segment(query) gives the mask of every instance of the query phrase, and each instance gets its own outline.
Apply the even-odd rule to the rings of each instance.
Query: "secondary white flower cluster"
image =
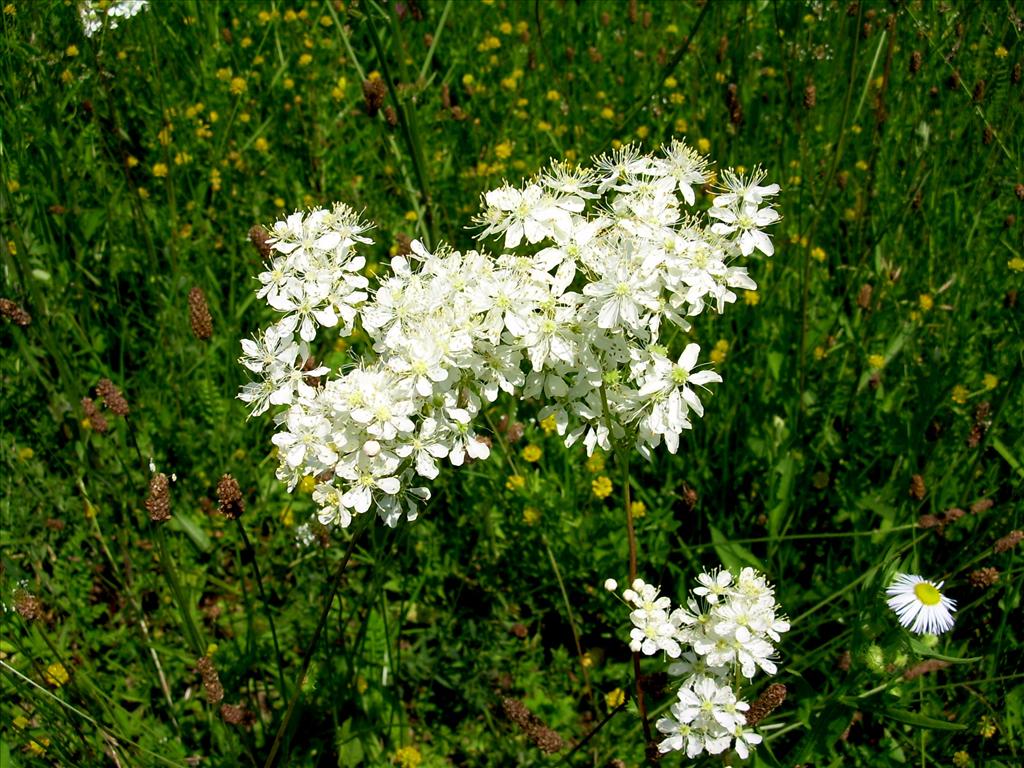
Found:
[[[681,142],[673,142],[660,156],[643,155],[632,145],[600,158],[592,170],[555,165],[521,187],[502,186],[485,194],[481,237],[503,234],[505,252],[498,255],[440,248],[433,254],[415,240],[408,255],[396,256],[374,289],[360,273],[366,260],[356,253],[369,227],[346,205],[294,214],[274,225],[270,239],[271,257],[257,294],[284,316],[254,340],[243,340],[242,364],[259,377],[239,394],[255,415],[278,405],[279,477],[292,487],[305,474],[319,479],[314,491],[322,523],[343,525],[373,507],[389,526],[413,517],[430,492],[420,484],[437,476],[442,458],[455,465],[489,456],[489,447],[474,432],[474,418],[501,394],[548,398],[540,418],[552,415],[568,446],[581,439],[589,451],[628,439],[646,456],[663,441],[675,453],[681,433],[704,411],[695,389],[722,379],[710,370],[696,370],[700,346],[677,341],[678,331],[689,331],[688,319],[710,305],[719,311],[737,298],[732,288],[756,289],[754,281],[733,261],[757,249],[771,255],[771,241],[760,229],[779,217],[764,201],[778,192],[778,185],[761,186],[762,171],[745,177],[723,172],[724,186],[703,220],[682,210],[696,201],[694,186],[710,183],[707,161]],[[373,354],[350,370],[340,373],[312,363],[311,346],[322,327],[348,336],[357,324],[369,335]]]
[[[79,14],[85,36],[90,38],[103,28],[105,21],[108,28],[113,29],[117,28],[119,19],[131,18],[148,6],[150,0],[118,0],[104,5],[93,0],[86,0],[78,5]]]
[[[684,607],[672,608],[670,597],[660,596],[657,588],[637,578],[622,596],[632,608],[630,646],[633,651],[651,655],[663,652],[676,661],[668,667],[669,674],[683,678],[670,714],[657,720],[656,727],[667,737],[658,745],[661,752],[684,750],[692,760],[704,751],[716,755],[732,747],[742,759],[747,757],[751,747],[761,742],[761,736],[745,726],[749,704],[738,697],[740,678],[752,679],[759,670],[775,675],[775,644],[789,628],[788,620],[779,615],[773,589],[762,575],[752,568],[743,568],[737,578],[726,569],[701,574]]]

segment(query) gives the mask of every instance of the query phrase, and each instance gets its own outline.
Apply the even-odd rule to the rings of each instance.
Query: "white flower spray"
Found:
[[[372,287],[362,272],[369,225],[345,204],[294,214],[272,226],[269,259],[257,295],[282,316],[254,339],[242,341],[242,364],[258,377],[239,394],[256,416],[274,407],[280,463],[277,476],[292,489],[303,475],[318,478],[314,493],[322,524],[346,526],[372,508],[388,526],[414,519],[430,493],[423,483],[436,477],[443,459],[456,466],[490,454],[473,425],[481,409],[501,394],[548,399],[540,417],[553,416],[567,446],[581,440],[589,453],[628,442],[647,458],[662,442],[675,454],[681,435],[704,410],[698,393],[722,377],[698,364],[700,346],[684,340],[692,318],[710,307],[719,312],[737,299],[733,289],[756,290],[756,284],[736,260],[757,250],[771,256],[772,242],[762,229],[780,218],[768,202],[779,186],[764,184],[761,170],[746,176],[724,171],[721,190],[708,211],[695,210],[696,188],[712,182],[707,160],[678,140],[658,155],[644,154],[633,144],[597,159],[594,169],[555,164],[518,188],[507,184],[484,194],[479,237],[501,236],[504,249],[499,255],[442,248],[431,254],[416,240],[410,254],[391,259],[391,270]],[[369,336],[373,353],[345,372],[311,365],[311,345],[324,328],[347,337],[359,323]]]
[[[698,575],[699,586],[692,590],[684,606],[673,608],[669,597],[659,595],[659,589],[637,578],[622,596],[631,609],[630,649],[648,656],[663,653],[675,661],[668,666],[668,674],[681,678],[676,701],[655,726],[665,736],[658,746],[660,752],[685,751],[691,760],[704,752],[715,755],[731,748],[743,759],[763,737],[747,726],[748,703],[740,697],[741,684],[754,678],[760,670],[772,676],[777,672],[775,644],[790,627],[788,620],[779,614],[773,589],[759,572],[750,567],[742,569],[737,577],[725,569]],[[605,584],[613,592],[617,586],[612,579]]]

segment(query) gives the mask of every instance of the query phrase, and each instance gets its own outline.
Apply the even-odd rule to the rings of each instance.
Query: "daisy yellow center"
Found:
[[[941,594],[934,586],[926,582],[919,582],[914,587],[914,593],[918,600],[923,604],[929,606],[938,605],[941,601]]]

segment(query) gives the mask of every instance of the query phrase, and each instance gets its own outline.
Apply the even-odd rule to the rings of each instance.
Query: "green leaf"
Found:
[[[167,525],[172,530],[185,533],[192,541],[197,548],[204,553],[209,551],[211,547],[211,541],[208,535],[196,524],[194,520],[185,513],[176,512]]]
[[[358,737],[352,734],[352,721],[350,719],[345,721],[337,731],[335,739],[335,747],[337,751],[339,768],[354,768],[362,763],[365,755],[363,747]]]
[[[82,212],[78,218],[78,222],[81,229],[84,240],[88,242],[92,240],[96,232],[105,221],[107,217],[107,212],[102,209],[91,209]]]
[[[888,708],[882,708],[875,711],[881,716],[893,720],[918,727],[936,730],[960,731],[966,730],[967,726],[960,723],[955,723],[904,710]]]
[[[723,564],[732,571],[737,572],[746,566],[751,566],[763,572],[765,570],[763,564],[747,549],[741,545],[730,541],[719,529],[713,526],[709,526],[712,534],[712,542],[717,555]]]

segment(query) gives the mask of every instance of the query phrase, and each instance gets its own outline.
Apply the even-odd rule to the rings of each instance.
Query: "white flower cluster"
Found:
[[[751,747],[761,742],[761,736],[745,726],[749,704],[739,698],[736,688],[741,678],[752,679],[759,669],[771,675],[777,671],[774,644],[789,627],[788,621],[779,615],[773,589],[762,575],[752,568],[743,568],[738,577],[724,569],[698,576],[700,586],[692,590],[685,607],[672,608],[670,598],[659,595],[659,589],[638,579],[622,595],[632,608],[630,648],[649,656],[662,651],[677,661],[668,666],[670,674],[684,678],[669,715],[659,719],[655,726],[667,737],[658,745],[661,752],[685,750],[691,760],[705,751],[716,755],[732,747],[742,759],[748,757]]]
[[[124,19],[131,18],[148,6],[150,0],[119,0],[105,4],[100,3],[95,0],[86,0],[78,5],[79,14],[85,36],[90,38],[103,28],[105,19],[108,27],[114,30],[118,25],[118,19]]]
[[[581,439],[589,451],[629,439],[645,457],[663,441],[675,453],[681,434],[704,409],[694,388],[722,380],[715,372],[696,369],[700,346],[684,344],[676,360],[669,350],[676,333],[661,334],[670,325],[688,332],[688,319],[710,305],[719,311],[737,298],[732,288],[756,289],[745,269],[732,263],[757,248],[770,256],[772,243],[760,229],[779,217],[764,201],[778,192],[778,185],[762,186],[763,172],[744,177],[727,172],[705,222],[682,211],[697,200],[693,186],[710,183],[707,161],[681,142],[673,142],[661,156],[643,155],[632,145],[600,158],[592,170],[555,165],[518,189],[507,185],[484,194],[481,238],[502,233],[505,252],[496,256],[441,248],[431,254],[416,240],[409,255],[392,258],[390,272],[371,290],[356,249],[369,241],[366,224],[346,205],[294,214],[274,225],[269,244],[273,253],[257,294],[285,316],[254,340],[243,341],[243,364],[259,377],[240,393],[256,415],[280,405],[274,442],[280,449],[279,477],[292,487],[305,474],[319,478],[313,497],[321,506],[320,521],[344,526],[373,506],[388,525],[416,517],[418,505],[430,495],[417,478],[433,479],[445,457],[455,466],[490,454],[472,424],[484,404],[495,401],[500,393],[550,399],[539,416],[552,415],[568,446]],[[330,369],[312,364],[310,346],[322,326],[348,335],[358,322],[371,339],[374,356],[353,369],[322,381]]]

